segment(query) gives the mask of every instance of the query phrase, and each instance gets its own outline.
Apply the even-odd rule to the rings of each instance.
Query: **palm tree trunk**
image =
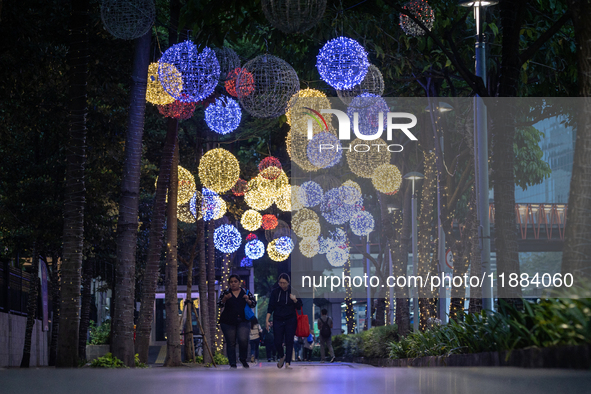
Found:
[[[81,310],[80,316],[81,316],[79,332],[79,344],[78,351],[80,360],[86,360],[86,351],[87,335],[89,323],[91,296],[91,285],[93,277],[93,262],[86,260],[83,264],[82,289]]]
[[[56,366],[57,350],[57,345],[59,329],[60,313],[60,277],[57,255],[52,255],[52,270],[51,274],[52,294],[52,310],[51,333],[51,342],[49,352],[48,366]]]
[[[173,161],[171,168],[167,212],[167,242],[166,265],[165,292],[166,325],[167,343],[167,352],[163,366],[171,367],[182,366],[181,358],[180,331],[178,313],[178,298],[177,294],[178,280],[177,241],[177,206],[178,184],[178,171],[179,151],[178,142],[175,145]]]
[[[78,343],[81,272],[84,230],[85,183],[84,176],[84,170],[86,159],[86,122],[87,104],[86,99],[87,93],[86,88],[88,68],[88,16],[89,0],[81,0],[72,2],[71,29],[71,45],[68,61],[71,73],[69,115],[70,132],[67,148],[67,162],[64,213],[63,258],[62,271],[61,300],[59,333],[56,366],[61,367],[78,367]]]
[[[133,338],[134,328],[135,277],[138,219],[139,191],[141,168],[142,142],[146,101],[145,100],[151,36],[151,31],[136,40],[131,91],[131,101],[128,119],[128,129],[125,146],[125,161],[121,186],[122,190],[119,206],[119,216],[117,228],[117,256],[115,290],[115,296],[114,300],[116,313],[112,318],[113,328],[112,333],[111,350],[114,356],[120,359],[129,367],[134,367],[134,343]]]
[[[25,338],[22,358],[20,368],[28,368],[30,363],[31,345],[31,339],[33,330],[35,323],[35,317],[37,310],[38,282],[38,270],[39,258],[36,243],[33,246],[32,263],[30,279],[30,288],[28,296],[27,315]]]
[[[168,123],[168,129],[160,163],[160,169],[157,183],[151,222],[150,234],[146,265],[142,283],[142,291],[138,323],[136,329],[136,339],[135,346],[141,362],[147,363],[148,358],[152,321],[153,323],[155,293],[159,276],[159,266],[163,242],[166,206],[166,196],[169,184],[171,169],[178,133],[178,123],[177,119],[169,118]]]
[[[572,11],[577,45],[578,75],[579,94],[582,98],[575,116],[577,125],[575,149],[566,223],[564,251],[562,261],[562,274],[572,273],[577,285],[591,276],[590,262],[591,260],[591,242],[588,236],[591,232],[591,164],[591,111],[591,49],[589,45],[591,41],[591,25],[587,22],[587,17],[591,11],[591,0],[571,0],[570,5]]]

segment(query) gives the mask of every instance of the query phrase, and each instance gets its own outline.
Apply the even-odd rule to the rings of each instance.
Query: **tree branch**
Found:
[[[567,21],[570,20],[572,15],[570,11],[568,11],[560,17],[553,25],[538,38],[530,47],[523,51],[519,57],[520,65],[523,65],[526,61],[530,60],[539,49],[566,24]]]

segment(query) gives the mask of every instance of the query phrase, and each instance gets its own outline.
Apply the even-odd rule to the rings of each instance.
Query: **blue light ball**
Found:
[[[334,247],[326,253],[327,260],[331,266],[336,267],[341,267],[348,261],[349,255],[349,251],[345,249],[342,249],[338,247]]]
[[[344,201],[347,197],[346,192],[342,187],[334,188],[325,193],[320,208],[322,216],[331,224],[336,225],[341,225],[347,222],[351,219],[352,215],[361,210],[361,207],[355,204],[350,204]]]
[[[239,104],[231,98],[223,97],[215,100],[213,104],[209,105],[205,111],[205,120],[209,128],[215,132],[224,135],[236,130],[240,123],[242,113]]]
[[[217,193],[212,190],[207,188],[202,188],[201,210],[204,221],[209,221],[219,216],[221,208],[221,199]]]
[[[187,40],[171,47],[165,52],[159,61],[159,70],[158,68],[159,79],[164,89],[174,98],[179,101],[186,102],[195,102],[204,100],[212,94],[218,82],[220,73],[220,66],[213,50],[206,46],[200,54],[197,46],[192,42]],[[167,76],[168,67],[163,67],[162,64],[168,64],[172,65],[181,73],[182,79],[182,90],[179,92],[176,79],[172,79]]]
[[[315,166],[319,168],[327,168],[338,164],[342,157],[342,146],[340,140],[334,134],[327,132],[320,132],[313,137],[308,143],[307,148],[307,156],[310,162]]]
[[[249,268],[253,266],[253,261],[249,257],[245,257],[241,260],[240,265],[240,267],[247,268]]]
[[[279,238],[278,238],[275,243],[275,249],[281,254],[285,255],[289,254],[293,251],[294,245],[294,244],[291,238],[287,236],[283,236]]]
[[[214,245],[216,249],[224,253],[232,253],[236,251],[240,247],[242,240],[241,236],[237,228],[233,225],[225,224],[215,229],[214,234]]]
[[[369,212],[365,211],[361,211],[356,214],[351,218],[350,223],[351,229],[354,234],[360,236],[365,236],[370,234],[374,230],[375,222],[373,216]]]
[[[352,39],[344,37],[339,37],[327,42],[320,51],[317,57],[317,62],[316,66],[320,74],[321,79],[337,90],[343,90],[350,89],[362,82],[368,71],[369,64],[366,51],[358,42]]]
[[[264,243],[257,239],[255,239],[246,243],[245,248],[245,252],[246,256],[253,260],[259,259],[260,258],[264,255],[265,249]]]
[[[354,98],[351,104],[347,109],[347,113],[350,119],[352,128],[357,125],[359,133],[363,135],[375,135],[380,126],[379,112],[383,112],[382,123],[382,131],[384,131],[389,108],[385,100],[379,96],[369,93],[362,93],[362,94]],[[354,117],[354,113],[358,113],[358,120],[355,124]],[[384,146],[382,149],[386,149]]]
[[[297,192],[297,197],[299,202],[305,207],[313,207],[319,205],[322,201],[324,193],[321,186],[317,183],[313,181],[308,181],[303,183],[300,187]]]

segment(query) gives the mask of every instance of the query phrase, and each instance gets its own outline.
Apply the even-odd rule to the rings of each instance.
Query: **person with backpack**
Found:
[[[311,361],[313,349],[314,340],[314,336],[311,332],[304,342],[303,358],[301,359],[304,361]]]
[[[259,355],[259,347],[262,330],[259,323],[257,318],[255,317],[251,319],[250,341],[251,351],[251,363],[258,363]]]
[[[321,317],[319,318],[317,323],[319,328],[320,334],[319,332],[321,358],[321,362],[325,362],[325,347],[328,346],[329,352],[331,356],[330,362],[333,363],[335,360],[335,356],[334,351],[332,345],[332,333],[333,323],[332,319],[328,315],[328,311],[325,309],[321,309]]]

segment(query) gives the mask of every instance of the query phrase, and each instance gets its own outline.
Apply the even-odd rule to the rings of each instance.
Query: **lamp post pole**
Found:
[[[413,274],[416,279],[418,273],[418,253],[417,230],[417,198],[415,190],[415,181],[424,178],[424,175],[417,172],[412,172],[405,175],[404,178],[412,181],[412,197],[411,201],[412,229],[412,256]],[[414,332],[418,332],[419,328],[419,302],[418,298],[419,294],[418,287],[415,286],[412,292],[413,300],[413,328]]]

